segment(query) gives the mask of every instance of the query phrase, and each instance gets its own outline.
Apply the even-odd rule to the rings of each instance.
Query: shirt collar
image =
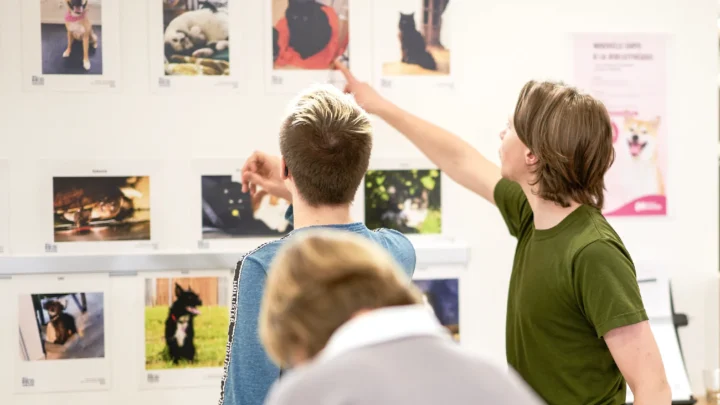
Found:
[[[318,360],[325,360],[362,347],[404,338],[416,336],[435,336],[450,339],[449,333],[439,322],[432,311],[427,305],[408,305],[376,309],[348,321],[335,331],[325,347],[318,355]]]

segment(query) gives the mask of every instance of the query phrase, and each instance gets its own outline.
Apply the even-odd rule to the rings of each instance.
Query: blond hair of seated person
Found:
[[[289,370],[272,387],[266,401],[268,405],[303,404],[323,405],[440,404],[539,404],[543,403],[518,376],[463,350],[422,302],[422,294],[408,279],[388,253],[371,241],[348,232],[323,230],[309,232],[287,244],[278,254],[269,271],[259,319],[260,338],[270,358],[279,366]]]

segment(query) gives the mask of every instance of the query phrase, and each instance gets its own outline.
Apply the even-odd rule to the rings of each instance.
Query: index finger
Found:
[[[356,82],[356,79],[345,64],[339,60],[335,60],[334,62],[334,66],[339,70],[340,70],[344,77],[347,82],[352,83]]]

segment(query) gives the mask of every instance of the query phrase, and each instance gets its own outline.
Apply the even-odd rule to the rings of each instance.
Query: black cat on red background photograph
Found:
[[[348,31],[348,0],[273,0],[272,6],[273,24],[273,61],[275,69],[299,69],[322,70],[329,69],[335,60],[341,56],[347,62],[347,52],[349,40]]]

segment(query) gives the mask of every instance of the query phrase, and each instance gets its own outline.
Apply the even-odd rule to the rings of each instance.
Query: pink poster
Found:
[[[609,111],[613,125],[613,140],[616,158],[606,177],[606,190],[603,212],[606,216],[651,216],[666,215],[667,137],[666,88],[666,39],[663,35],[640,34],[577,34],[574,43],[575,85],[602,101]]]

